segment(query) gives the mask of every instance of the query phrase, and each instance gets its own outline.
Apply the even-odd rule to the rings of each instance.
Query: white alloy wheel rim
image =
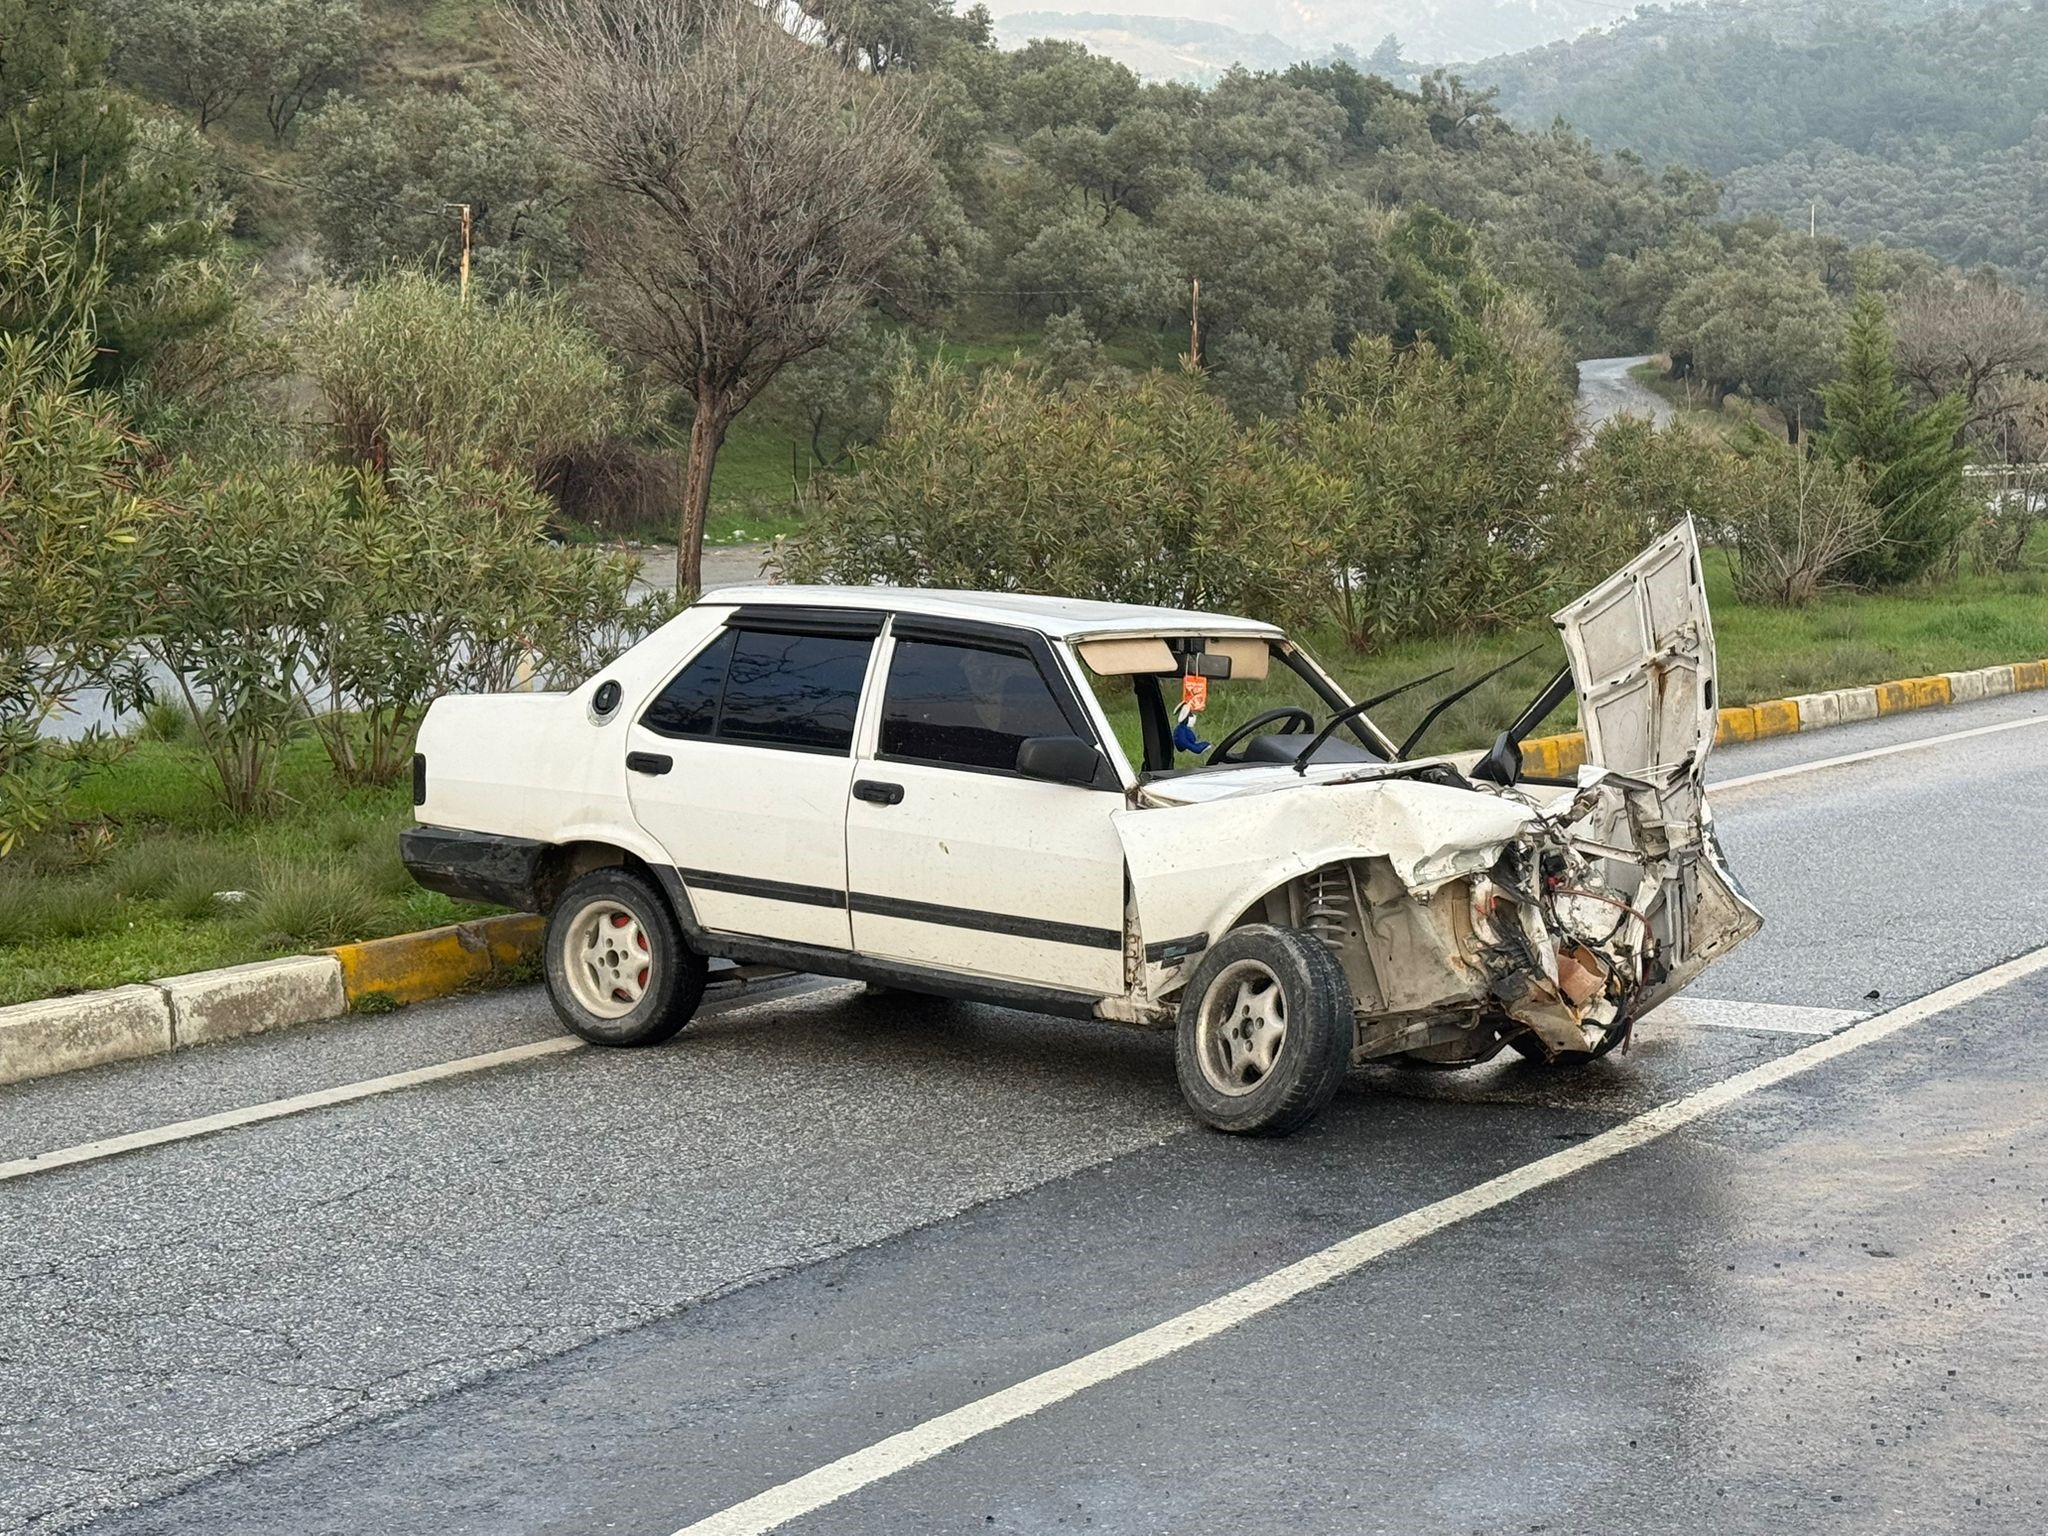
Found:
[[[634,911],[613,899],[600,899],[585,905],[563,929],[561,963],[575,1002],[591,1015],[615,1020],[629,1014],[642,1000],[652,982],[654,957],[647,931]]]
[[[1234,1096],[1252,1093],[1274,1069],[1283,1050],[1286,1032],[1286,1003],[1284,991],[1274,973],[1260,961],[1244,960],[1227,966],[1212,981],[1202,1001],[1197,1032],[1197,1057],[1204,1079],[1219,1092]]]

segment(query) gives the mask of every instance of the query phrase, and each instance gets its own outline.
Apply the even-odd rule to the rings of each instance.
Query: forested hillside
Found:
[[[1526,124],[1562,116],[1603,148],[1638,153],[1651,163],[1693,165],[1724,179],[1731,213],[1773,213],[1798,225],[1813,214],[1822,229],[1851,241],[1875,239],[1921,248],[1948,263],[2000,265],[2037,287],[2048,285],[2048,18],[2040,1],[1935,8],[1882,1],[1828,7],[1711,5],[1650,12],[1609,32],[1475,67],[1473,78],[1498,86],[1501,108]]]

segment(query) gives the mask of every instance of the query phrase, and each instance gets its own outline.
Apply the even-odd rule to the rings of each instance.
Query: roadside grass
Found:
[[[1668,360],[1659,358],[1631,367],[1629,375],[1673,406],[1681,422],[1712,437],[1731,440],[1752,425],[1780,439],[1785,435],[1785,420],[1781,411],[1738,395],[1729,395],[1717,408],[1709,391],[1693,381],[1667,379]]]
[[[1728,706],[1895,679],[2048,657],[2048,578],[2036,570],[2003,575],[1968,575],[1879,594],[1841,593],[1796,610],[1736,602],[1725,551],[1710,548],[1704,556],[1716,640],[1721,701]],[[1450,708],[1432,728],[1424,743],[1445,750],[1485,746],[1564,663],[1555,630],[1546,625],[1519,633],[1457,640],[1408,642],[1366,655],[1350,652],[1335,634],[1309,637],[1310,647],[1358,698],[1448,664],[1453,672],[1373,712],[1376,720],[1398,736],[1414,727],[1431,702],[1452,687],[1534,646],[1537,653]],[[1538,734],[1576,728],[1576,699],[1566,699]]]
[[[34,841],[0,865],[0,1005],[258,959],[442,924],[487,911],[414,886],[397,858],[396,835],[412,818],[407,789],[344,789],[335,783],[317,741],[299,740],[288,753],[284,778],[287,809],[271,821],[237,821],[218,809],[188,748],[143,738],[110,768],[89,778],[72,800],[67,828]]]

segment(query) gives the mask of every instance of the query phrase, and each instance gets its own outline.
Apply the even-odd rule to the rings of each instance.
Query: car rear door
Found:
[[[1100,747],[1095,731],[1044,636],[1003,626],[948,624],[897,616],[878,677],[879,707],[871,709],[847,813],[846,840],[854,946],[861,955],[915,966],[1102,996],[1125,991],[1125,874],[1121,844],[1111,819],[1124,800],[1110,773],[1092,788],[1027,778],[1015,769],[1018,746],[1029,737],[1077,736]]]
[[[844,951],[853,942],[846,907],[845,817],[859,704],[884,619],[880,612],[762,605],[737,609],[723,630],[674,673],[629,728],[627,766],[634,815],[671,857],[701,927]]]

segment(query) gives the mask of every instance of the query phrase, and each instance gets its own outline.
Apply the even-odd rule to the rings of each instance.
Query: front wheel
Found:
[[[1199,1118],[1215,1129],[1236,1134],[1286,1135],[1310,1121],[1338,1091],[1349,1064],[1354,1035],[1350,989],[1340,964],[1323,943],[1301,930],[1256,924],[1230,932],[1209,949],[1184,992],[1179,1013],[1175,1063],[1182,1092]]]
[[[595,1044],[620,1047],[656,1044],[673,1037],[693,1017],[704,992],[708,967],[705,959],[689,950],[666,903],[648,882],[623,868],[604,868],[587,873],[568,885],[550,916],[544,943],[545,978],[550,999],[559,1017],[572,1032]]]

